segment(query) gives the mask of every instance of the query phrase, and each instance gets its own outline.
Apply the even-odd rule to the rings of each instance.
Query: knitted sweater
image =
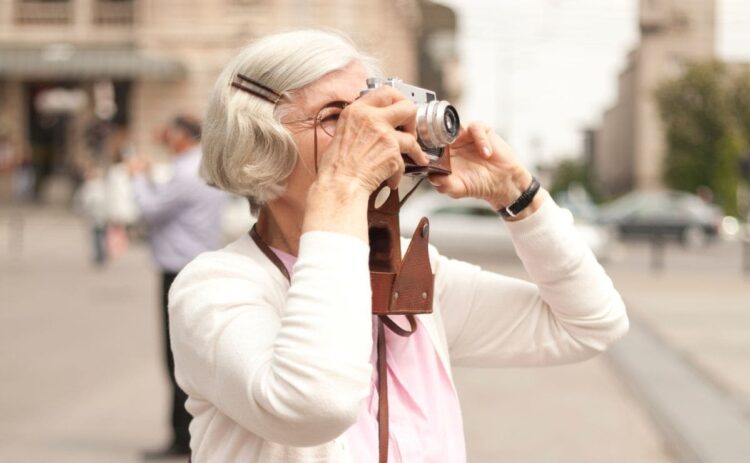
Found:
[[[302,235],[291,285],[247,235],[222,250],[201,254],[180,273],[170,292],[170,325],[177,380],[189,397],[186,406],[193,418],[190,428],[193,462],[350,462],[349,452],[341,435],[356,422],[361,402],[370,393],[372,336],[371,295],[368,266],[368,245],[352,236],[313,230]],[[448,372],[451,365],[493,367],[554,365],[584,360],[600,352],[627,331],[628,322],[623,301],[610,280],[574,228],[572,221],[549,197],[535,213],[521,221],[507,223],[517,253],[534,283],[484,271],[477,266],[446,258],[431,247],[430,256],[435,278],[433,313],[419,316]]]

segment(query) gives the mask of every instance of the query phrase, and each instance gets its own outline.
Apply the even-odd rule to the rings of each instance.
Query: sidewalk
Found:
[[[69,462],[74,463],[139,462],[141,450],[159,447],[167,441],[167,388],[162,363],[155,274],[144,247],[136,247],[104,269],[94,269],[89,261],[88,230],[69,213],[52,210],[25,212],[23,243],[16,240],[8,247],[7,210],[0,210],[0,293],[2,300],[0,319],[0,369],[3,373],[0,390],[0,462]]]
[[[740,243],[721,243],[693,253],[689,253],[675,246],[668,249],[665,270],[660,272],[649,271],[645,249],[633,248],[631,261],[608,266],[608,271],[625,299],[631,314],[644,322],[678,353],[712,380],[716,386],[750,411],[750,342],[750,275],[741,274]]]
[[[636,270],[627,265],[612,265],[610,273],[629,306],[632,323],[630,335],[613,349],[610,356],[625,381],[651,413],[675,454],[684,462],[719,463],[745,462],[750,453],[750,364],[746,361],[750,356],[750,277],[741,273],[740,243],[723,243],[690,252],[678,247],[671,247],[667,266],[662,271]],[[630,248],[636,260],[644,261],[642,249]]]

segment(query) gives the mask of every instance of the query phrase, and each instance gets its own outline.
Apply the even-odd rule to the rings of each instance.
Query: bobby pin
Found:
[[[239,73],[236,76],[238,80],[232,81],[231,86],[250,94],[265,100],[274,105],[281,99],[281,94],[266,86]]]

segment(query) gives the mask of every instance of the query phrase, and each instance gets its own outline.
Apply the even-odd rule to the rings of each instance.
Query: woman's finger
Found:
[[[370,91],[355,101],[352,105],[365,104],[377,107],[386,107],[398,102],[406,99],[407,98],[391,86],[383,86]]]
[[[462,197],[465,193],[464,185],[459,181],[455,175],[447,175],[433,174],[428,176],[428,180],[435,189],[439,192],[454,198]]]
[[[499,136],[493,133],[491,137],[490,136],[493,148],[493,152],[500,156],[500,158],[514,158],[513,152],[512,150],[505,140],[504,140]]]
[[[490,129],[485,124],[474,122],[470,124],[468,129],[475,143],[478,150],[485,159],[490,158],[493,153],[492,143],[491,142],[488,135]]]
[[[404,99],[384,108],[380,110],[383,116],[393,128],[399,127],[404,132],[409,133],[416,137],[416,115],[417,109],[415,104],[410,100]]]
[[[416,164],[424,166],[429,164],[429,160],[426,154],[422,150],[414,135],[404,132],[396,131],[394,135],[399,145],[401,153],[408,155],[411,160]]]
[[[450,146],[455,149],[460,149],[469,144],[473,143],[472,135],[466,127],[463,124],[460,128],[459,133],[455,140]]]
[[[397,189],[404,174],[405,166],[402,157],[398,154],[394,163],[395,171],[392,176],[388,178],[387,183],[388,187],[392,190]]]

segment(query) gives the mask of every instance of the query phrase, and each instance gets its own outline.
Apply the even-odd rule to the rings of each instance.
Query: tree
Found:
[[[750,70],[745,70],[734,78],[732,83],[730,104],[732,112],[745,145],[750,145]]]
[[[550,194],[554,196],[559,193],[565,191],[573,184],[581,185],[590,193],[591,189],[586,174],[586,169],[583,160],[579,159],[562,159],[554,167],[552,183],[549,189]]]
[[[745,147],[744,152],[739,162],[740,182],[745,182],[741,189],[738,200],[740,213],[745,219],[750,219],[750,69],[747,69],[736,77],[733,84],[732,95],[732,108],[740,131],[743,138]]]
[[[692,192],[702,186],[707,186],[712,189],[718,202],[728,214],[737,214],[738,162],[745,143],[742,134],[741,116],[737,109],[734,94],[738,91],[724,65],[717,62],[688,64],[683,75],[676,79],[663,83],[656,92],[657,104],[666,129],[667,152],[665,160],[664,179],[668,186],[675,189]]]

